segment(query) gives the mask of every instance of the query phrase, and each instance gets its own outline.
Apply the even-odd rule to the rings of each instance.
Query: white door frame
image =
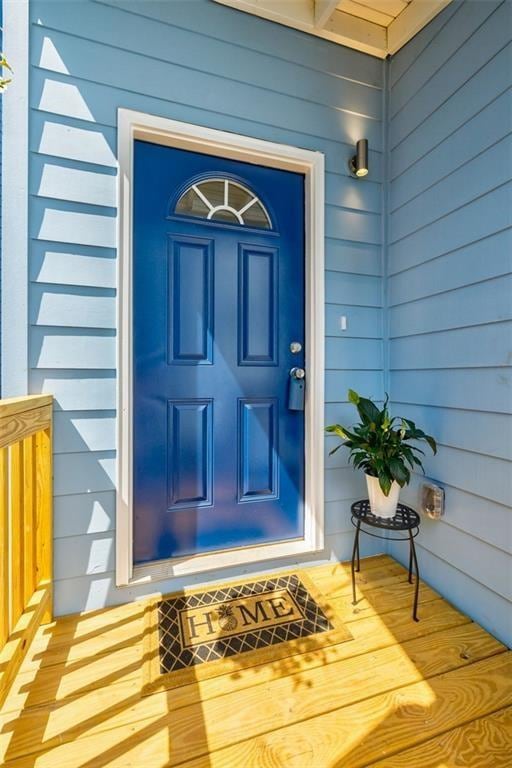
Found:
[[[118,332],[117,355],[118,377],[118,452],[116,556],[116,582],[119,587],[216,569],[320,551],[324,548],[324,441],[323,437],[324,405],[324,156],[320,153],[199,126],[125,109],[118,109],[119,203],[118,304]],[[136,138],[160,144],[301,173],[305,176],[306,341],[306,369],[307,375],[305,421],[305,521],[304,538],[171,559],[140,566],[133,566],[133,509],[132,505],[133,467],[133,444],[132,394],[133,372],[132,345],[132,257],[133,145]]]

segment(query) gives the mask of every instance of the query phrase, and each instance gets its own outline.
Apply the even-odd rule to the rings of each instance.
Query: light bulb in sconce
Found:
[[[356,145],[356,153],[348,162],[350,172],[357,178],[362,178],[368,175],[369,170],[368,163],[368,139],[360,139]]]

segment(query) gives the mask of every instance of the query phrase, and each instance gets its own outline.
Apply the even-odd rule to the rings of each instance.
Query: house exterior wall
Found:
[[[512,646],[512,465],[512,377],[511,373],[512,325],[512,173],[512,55],[511,50],[512,6],[509,2],[472,2],[454,2],[391,60],[389,82],[389,245],[387,251],[387,277],[389,385],[393,410],[415,420],[440,440],[439,455],[425,460],[426,474],[441,482],[446,492],[446,515],[441,523],[424,518],[418,544],[423,577],[435,588],[504,641]],[[406,493],[416,503],[419,478]],[[390,550],[401,560],[405,554],[396,544]]]
[[[379,398],[383,392],[381,164],[382,136],[382,61],[204,0],[151,1],[35,0],[31,1],[30,158],[30,391],[55,393],[55,606],[58,614],[102,607],[159,589],[170,591],[183,585],[178,579],[144,587],[116,589],[114,576],[116,368],[116,123],[118,106],[323,152],[326,158],[326,420],[351,417],[344,396],[349,385]],[[327,558],[349,557],[352,534],[348,513],[351,500],[363,494],[362,480],[346,466],[340,451],[325,464]],[[361,136],[370,139],[370,179],[357,182],[348,175],[347,162]],[[210,574],[217,579],[248,571],[240,568]],[[348,331],[340,332],[338,319],[343,313],[348,319]],[[290,564],[289,560],[262,564],[267,568]],[[380,549],[371,539],[366,552]]]

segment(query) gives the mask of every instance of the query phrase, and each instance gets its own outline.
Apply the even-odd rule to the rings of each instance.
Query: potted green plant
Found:
[[[437,450],[436,441],[416,426],[414,422],[402,417],[391,417],[388,408],[389,397],[387,395],[381,410],[371,399],[363,398],[355,390],[348,389],[348,400],[356,406],[361,421],[350,429],[337,424],[330,425],[325,428],[327,432],[337,435],[343,442],[332,449],[329,454],[335,453],[343,445],[350,450],[349,460],[355,468],[363,469],[366,476],[371,512],[379,517],[392,518],[396,512],[400,489],[409,483],[412,469],[419,468],[423,471],[422,461],[418,454],[424,455],[424,451],[414,443],[418,441],[425,441],[435,454]]]

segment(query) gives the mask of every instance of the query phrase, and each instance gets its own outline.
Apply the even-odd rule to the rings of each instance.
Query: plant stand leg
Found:
[[[419,593],[419,572],[417,559],[415,547],[414,538],[411,530],[409,530],[410,546],[410,558],[414,565],[416,577],[415,588],[414,602],[413,611],[413,617],[414,621],[419,621],[417,614],[418,601]]]
[[[351,564],[352,587],[353,601],[353,605],[357,604],[356,603],[356,595],[355,574],[355,570],[360,571],[359,543],[359,539],[360,527],[361,523],[358,521],[355,534],[354,541]],[[357,569],[355,569],[355,561],[357,555]]]
[[[412,568],[413,562],[412,549],[412,545],[410,545],[409,568],[408,582],[411,584],[413,583],[412,576]]]

